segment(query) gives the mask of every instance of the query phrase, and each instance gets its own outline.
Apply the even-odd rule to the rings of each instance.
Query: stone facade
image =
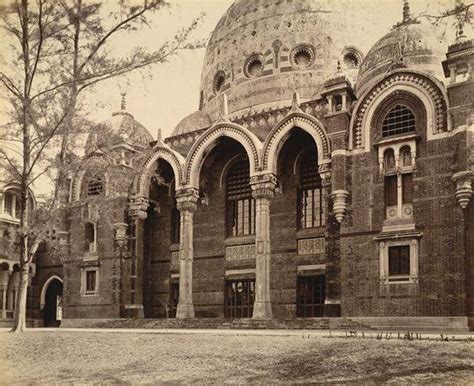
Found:
[[[434,38],[437,28],[411,19],[409,13],[363,57],[369,47],[358,46],[353,36],[337,36],[331,45],[313,40],[331,32],[323,28],[326,14],[317,1],[298,7],[291,2],[261,1],[253,7],[252,2],[241,0],[232,5],[213,33],[204,62],[199,110],[183,120],[168,139],[156,141],[124,110],[109,123],[100,125],[89,137],[83,170],[63,187],[70,197],[64,204],[64,232],[68,233],[69,256],[61,267],[42,261],[35,292],[40,293],[48,276],[57,275],[64,281],[63,319],[139,317],[161,318],[250,317],[257,319],[308,317],[457,317],[466,325],[474,326],[474,260],[472,181],[474,160],[473,89],[474,41],[460,35],[453,45]],[[256,23],[266,13],[270,20],[285,21],[268,37]],[[228,52],[236,43],[231,36],[238,33],[246,34],[241,46]],[[315,23],[301,23],[307,15]]]

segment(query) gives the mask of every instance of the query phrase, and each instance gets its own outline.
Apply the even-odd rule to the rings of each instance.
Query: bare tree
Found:
[[[12,180],[20,185],[20,224],[14,231],[13,244],[18,247],[20,262],[20,283],[15,311],[13,331],[20,332],[26,328],[26,305],[30,266],[40,243],[47,237],[45,223],[48,216],[33,216],[29,205],[31,185],[45,174],[54,174],[54,192],[49,204],[50,211],[58,206],[61,184],[65,179],[76,135],[84,125],[79,113],[83,94],[93,86],[108,79],[139,70],[157,63],[162,63],[182,49],[199,47],[202,43],[189,43],[190,35],[200,22],[198,18],[155,51],[137,47],[129,55],[113,56],[110,51],[111,41],[123,32],[132,33],[148,23],[149,17],[165,5],[163,0],[146,0],[140,5],[134,6],[126,5],[123,0],[118,3],[118,11],[104,18],[101,1],[71,0],[45,1],[17,0],[0,8],[0,25],[10,46],[8,52],[2,52],[0,75],[0,86],[8,107],[7,111],[10,121],[1,132],[0,162]],[[57,157],[51,157],[52,152],[57,152]]]

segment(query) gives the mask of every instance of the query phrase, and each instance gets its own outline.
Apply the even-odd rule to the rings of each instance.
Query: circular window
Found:
[[[344,66],[344,68],[349,69],[358,68],[360,65],[362,61],[362,55],[359,50],[353,47],[349,47],[344,50],[342,54],[343,59],[342,59]]]
[[[314,58],[314,52],[312,48],[306,45],[304,45],[296,48],[292,51],[291,56],[291,61],[292,65],[298,68],[307,68],[311,66],[313,62]]]
[[[247,59],[247,60],[245,64],[244,71],[245,76],[249,78],[252,78],[257,76],[263,71],[264,65],[264,59],[262,55],[254,55]]]
[[[213,85],[214,93],[216,94],[221,92],[224,86],[225,82],[225,73],[222,71],[220,71],[215,75]]]

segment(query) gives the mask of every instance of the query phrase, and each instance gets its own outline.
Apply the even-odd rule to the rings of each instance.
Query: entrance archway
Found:
[[[43,288],[42,295],[42,301],[44,301],[43,313],[43,317],[44,327],[57,327],[60,325],[62,317],[62,300],[63,284],[61,280],[57,277],[53,277],[47,282]]]

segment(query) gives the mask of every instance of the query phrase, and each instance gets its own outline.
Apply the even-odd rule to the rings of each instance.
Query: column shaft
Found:
[[[179,297],[176,315],[178,319],[194,318],[193,293],[193,213],[197,208],[197,204],[199,197],[197,189],[190,188],[181,190],[176,192],[177,207],[180,212],[180,217],[181,221],[180,228],[180,248],[179,252],[180,262]]]

